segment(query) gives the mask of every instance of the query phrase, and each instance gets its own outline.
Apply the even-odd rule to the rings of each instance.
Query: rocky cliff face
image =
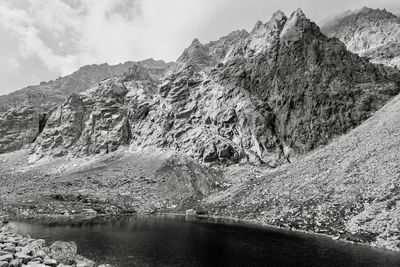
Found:
[[[369,58],[371,62],[400,67],[400,18],[393,14],[385,10],[373,9],[365,7],[353,12],[348,12],[341,15],[332,20],[322,27],[324,33],[331,37],[336,37],[346,44],[347,48],[351,51],[365,57]]]
[[[110,77],[120,76],[127,72],[131,67],[140,64],[146,71],[146,75],[152,79],[159,79],[171,64],[166,64],[163,60],[156,61],[152,59],[148,59],[137,63],[131,62],[110,66],[107,64],[84,66],[72,74],[65,77],[61,77],[54,81],[44,82],[37,86],[31,86],[15,92],[8,95],[0,96],[0,125],[2,126],[0,132],[0,153],[8,152],[20,149],[24,145],[32,143],[43,129],[48,117],[54,112],[53,117],[60,111],[55,109],[66,101],[74,106],[77,94],[86,90],[97,82]],[[75,95],[70,96],[71,92]]]
[[[34,142],[36,138],[43,129],[45,125],[46,121],[46,114],[38,111],[36,108],[22,106],[17,108],[13,109],[9,112],[2,114],[0,112],[0,153],[3,153],[17,150],[21,148],[25,145]]]
[[[126,145],[136,148],[174,149],[206,162],[220,162],[229,164],[245,161],[267,164],[273,167],[290,160],[290,153],[303,153],[326,144],[336,136],[345,133],[365,120],[400,90],[400,76],[397,70],[372,64],[347,50],[344,44],[336,39],[331,39],[322,34],[316,24],[307,19],[301,10],[297,10],[289,18],[279,11],[266,23],[258,22],[251,33],[237,31],[217,41],[204,45],[195,39],[161,80],[153,77],[138,64],[123,76],[104,80],[85,92],[72,96],[50,116],[43,131],[35,142],[32,151],[35,155],[89,155],[97,153],[107,153]]]

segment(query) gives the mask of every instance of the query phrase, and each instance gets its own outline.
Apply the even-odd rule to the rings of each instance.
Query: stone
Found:
[[[9,263],[9,267],[21,267],[22,263],[22,260],[20,259],[14,259]]]
[[[27,266],[32,267],[46,267],[46,265],[38,262],[31,262],[33,261],[29,262],[25,265]]]
[[[186,215],[187,216],[195,216],[196,215],[196,211],[193,209],[188,209],[188,211],[187,209],[185,213]]]
[[[0,261],[5,261],[9,262],[14,259],[14,256],[11,254],[6,254],[8,255],[4,255],[0,256]]]
[[[6,246],[2,248],[2,251],[10,252],[11,253],[15,253],[16,252],[16,248],[13,246]]]
[[[79,267],[94,267],[96,265],[94,261],[88,259],[82,256],[78,255],[76,259],[76,266]]]
[[[38,257],[43,259],[47,254],[46,253],[44,250],[38,249],[39,250],[35,250],[32,252],[32,256],[34,257]]]
[[[86,215],[96,215],[97,213],[96,211],[90,208],[85,208],[87,209],[82,209],[82,213]]]
[[[57,261],[54,259],[52,259],[48,257],[46,257],[45,259],[44,257],[43,264],[54,267],[57,266]]]
[[[29,255],[36,257],[35,255],[38,251],[42,250],[45,245],[45,240],[41,239],[37,239],[30,242],[24,247],[21,250],[21,252],[26,254]]]
[[[22,252],[18,252],[14,254],[16,259],[21,259],[23,264],[25,264],[30,261],[32,257],[31,256],[26,254]]]
[[[50,250],[48,256],[58,262],[65,264],[73,264],[75,261],[77,254],[77,247],[75,243],[76,242],[68,242],[56,241],[50,246]]]

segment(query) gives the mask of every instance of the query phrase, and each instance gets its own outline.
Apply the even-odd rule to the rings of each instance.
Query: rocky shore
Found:
[[[111,266],[106,264],[98,265],[95,262],[77,254],[77,245],[73,242],[65,242],[57,241],[47,247],[44,239],[34,239],[27,235],[20,235],[15,233],[6,224],[0,228],[0,267],[20,267],[24,266],[35,267],[66,267],[70,266],[81,267],[93,267],[98,266],[104,267]]]

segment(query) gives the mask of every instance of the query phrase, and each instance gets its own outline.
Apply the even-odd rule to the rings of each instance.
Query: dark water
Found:
[[[47,226],[38,224],[12,223],[18,233],[27,233],[36,238],[45,238],[48,244],[56,240],[75,241],[78,245],[79,253],[100,263],[110,263],[119,266],[319,266],[333,266],[337,267],[346,266],[400,266],[400,253],[391,252],[357,245],[334,241],[328,238],[286,231],[232,223],[226,224],[217,223],[213,220],[187,220],[183,217],[177,216],[150,216],[148,217],[129,217],[102,219],[66,226]]]

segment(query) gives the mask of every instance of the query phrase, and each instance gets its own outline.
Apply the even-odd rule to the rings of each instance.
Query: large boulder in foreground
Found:
[[[68,242],[56,241],[50,246],[50,250],[48,256],[53,259],[60,263],[70,265],[75,263],[77,256],[77,245],[73,242]]]

